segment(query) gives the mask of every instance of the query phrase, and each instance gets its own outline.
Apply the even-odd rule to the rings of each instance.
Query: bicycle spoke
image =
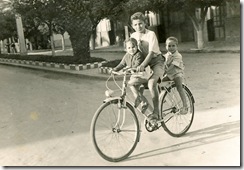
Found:
[[[161,108],[162,112],[162,116],[164,116],[165,114],[164,121],[161,123],[164,128],[166,132],[173,136],[181,136],[188,131],[192,123],[194,113],[194,109],[193,102],[188,92],[184,89],[186,96],[188,109],[188,113],[184,115],[182,114],[181,114],[180,110],[183,106],[183,104],[179,94],[175,85],[172,85],[167,91],[164,96]],[[168,115],[173,114],[173,117]]]
[[[123,159],[129,155],[134,149],[136,145],[139,135],[139,126],[138,121],[134,112],[130,108],[126,108],[119,109],[116,102],[111,103],[104,106],[98,113],[96,119],[94,123],[93,132],[94,143],[96,147],[99,154],[104,158],[110,161],[117,161]]]

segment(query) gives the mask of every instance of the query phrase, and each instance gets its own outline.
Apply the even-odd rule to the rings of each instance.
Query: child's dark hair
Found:
[[[130,42],[136,46],[138,45],[137,42],[138,41],[134,38],[131,37],[127,39],[124,41],[124,47],[126,50],[126,45],[129,41]]]
[[[138,19],[144,21],[146,23],[147,23],[147,19],[145,15],[141,12],[137,12],[133,14],[130,19],[131,19],[131,24],[133,20],[137,20]]]
[[[177,44],[175,45],[178,45],[178,39],[176,37],[170,36],[172,37],[168,37],[166,40],[166,44],[168,41],[173,41]]]

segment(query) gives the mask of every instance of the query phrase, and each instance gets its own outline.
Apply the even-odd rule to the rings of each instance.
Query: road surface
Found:
[[[0,164],[3,166],[240,166],[240,66],[238,54],[213,54],[215,57],[205,54],[200,55],[190,55],[184,59],[187,66],[186,75],[188,84],[194,95],[196,101],[195,108],[195,118],[192,126],[187,134],[180,138],[173,138],[161,129],[152,133],[147,132],[142,124],[142,132],[141,139],[135,150],[127,160],[117,163],[108,162],[102,159],[96,152],[92,144],[90,134],[90,125],[93,114],[104,98],[104,81],[69,75],[65,74],[0,65],[0,92],[1,96],[0,109],[1,118],[0,122]]]

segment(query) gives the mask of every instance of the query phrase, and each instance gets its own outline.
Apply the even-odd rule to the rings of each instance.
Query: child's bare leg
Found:
[[[187,106],[187,105],[185,93],[182,86],[182,78],[181,77],[177,77],[173,79],[175,80],[174,81],[176,85],[177,89],[177,91],[178,91],[180,96],[183,103],[183,106],[186,110]],[[186,111],[188,110],[184,111],[182,112],[188,112]]]
[[[144,103],[148,103],[148,102],[147,98],[143,95],[145,87],[142,85],[139,87],[139,94],[141,98],[141,99],[143,102]]]
[[[159,113],[159,94],[157,86],[157,82],[159,78],[159,76],[155,75],[154,75],[149,79],[148,83],[148,87],[152,98],[153,106],[153,114],[157,115],[158,117]]]
[[[135,102],[134,107],[137,107],[141,102],[140,96],[139,92],[140,94],[139,89],[140,86],[138,85],[132,85],[134,86],[130,86],[130,88],[135,98]]]
[[[141,112],[144,114],[148,108],[149,104],[149,103],[146,97],[143,95],[145,87],[142,85],[139,87],[139,93],[142,104],[141,102],[141,108],[142,106]]]

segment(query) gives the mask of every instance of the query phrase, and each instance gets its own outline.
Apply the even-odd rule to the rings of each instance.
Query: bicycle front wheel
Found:
[[[132,153],[136,146],[139,139],[140,132],[139,129],[139,124],[138,119],[132,106],[128,103],[126,103],[126,107],[122,108],[120,106],[120,100],[116,99],[105,103],[98,109],[93,118],[91,126],[92,140],[95,147],[99,155],[103,158],[108,161],[115,162],[121,161],[125,159]]]
[[[166,132],[170,135],[174,137],[179,137],[183,135],[188,131],[192,124],[194,116],[194,99],[189,89],[184,85],[183,84],[183,89],[185,93],[188,111],[188,113],[186,114],[182,114],[180,113],[180,109],[183,105],[182,101],[178,92],[175,84],[174,84],[168,88],[165,93],[162,100],[161,107],[161,116],[165,118],[164,119],[162,123],[161,122],[162,126]]]

